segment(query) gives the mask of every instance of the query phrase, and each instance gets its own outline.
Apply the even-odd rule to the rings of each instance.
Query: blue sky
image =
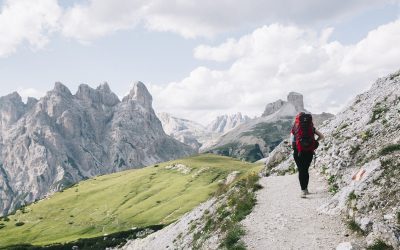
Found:
[[[0,43],[0,96],[17,90],[23,97],[30,95],[39,97],[52,88],[55,81],[61,81],[74,92],[80,83],[86,83],[94,87],[106,80],[113,91],[122,96],[128,91],[132,82],[137,80],[144,81],[153,95],[155,109],[206,123],[216,115],[240,111],[252,116],[260,114],[267,103],[286,96],[287,92],[295,90],[305,94],[306,107],[315,112],[327,111],[336,112],[355,95],[368,88],[374,79],[400,68],[400,62],[395,60],[399,39],[399,1],[326,1],[324,5],[312,0],[302,2],[287,0],[278,5],[272,1],[249,1],[243,6],[235,1],[153,1],[99,0],[86,1],[46,0],[2,0],[1,4],[0,25]],[[392,46],[395,50],[376,61],[371,59],[384,48],[389,51]],[[367,55],[360,53],[360,49],[365,49]],[[331,69],[340,69],[334,73]],[[291,57],[290,52],[297,56]],[[275,64],[274,57],[278,58]]]

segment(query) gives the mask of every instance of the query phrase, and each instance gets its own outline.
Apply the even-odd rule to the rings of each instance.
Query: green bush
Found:
[[[365,130],[367,131],[363,131],[360,135],[361,139],[364,141],[368,140],[372,135],[370,130]]]
[[[348,201],[349,202],[353,200],[357,199],[357,194],[356,196],[353,190],[348,196],[347,202]]]
[[[370,120],[369,123],[370,124],[383,117],[383,115],[390,109],[385,105],[381,106],[381,103],[377,102],[375,106],[372,111],[372,115]]]
[[[14,225],[18,227],[21,226],[22,226],[26,223],[22,222],[18,222]]]
[[[0,223],[0,229],[4,228],[6,225],[4,223]]]
[[[354,219],[347,221],[347,228],[354,232],[359,234],[364,235],[364,232],[360,227],[355,221]]]
[[[349,154],[352,155],[356,154],[360,149],[360,145],[359,144],[355,144],[357,145],[351,146],[351,148]]]
[[[379,152],[380,155],[386,155],[392,153],[396,151],[400,151],[400,144],[392,144],[388,145],[381,149]]]
[[[230,229],[227,233],[227,235],[223,242],[223,245],[228,249],[237,249],[236,247],[239,243],[240,245],[240,239],[245,233],[244,229],[240,225],[236,225]]]
[[[391,245],[388,245],[383,241],[379,239],[380,240],[377,240],[373,243],[374,244],[366,248],[368,250],[393,250],[393,247],[389,246]]]

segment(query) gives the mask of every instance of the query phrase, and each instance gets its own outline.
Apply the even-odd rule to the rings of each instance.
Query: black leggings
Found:
[[[302,152],[299,157],[297,150],[295,150],[293,154],[294,159],[296,163],[299,173],[299,178],[301,189],[303,190],[307,189],[309,181],[309,175],[308,170],[313,158],[313,153],[311,152]]]

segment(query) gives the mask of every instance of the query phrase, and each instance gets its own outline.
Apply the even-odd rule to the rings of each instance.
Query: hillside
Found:
[[[0,224],[0,246],[19,244],[47,245],[53,243],[74,241],[80,238],[88,238],[106,235],[116,232],[129,230],[136,227],[143,228],[153,225],[166,225],[178,219],[184,214],[211,197],[219,187],[219,183],[224,183],[228,179],[233,180],[235,176],[234,171],[238,171],[236,177],[244,176],[252,171],[259,170],[261,166],[224,157],[212,155],[201,155],[188,158],[167,162],[137,170],[130,170],[108,175],[100,176],[79,183],[68,189],[19,210],[15,214],[1,219]]]
[[[399,168],[400,164],[400,71],[385,77],[378,79],[372,86],[370,90],[357,96],[348,106],[333,119],[324,123],[319,130],[326,136],[317,152],[317,159],[316,164],[319,174],[325,177],[329,185],[329,190],[334,196],[318,209],[323,213],[341,216],[344,222],[350,229],[363,236],[365,245],[370,246],[383,242],[397,249],[400,247],[400,186],[398,181],[400,174]],[[294,169],[294,163],[290,155],[291,150],[283,142],[271,154],[267,161],[267,166],[265,170],[267,175],[291,173]]]
[[[0,215],[9,213],[20,206],[32,202],[87,178],[98,175],[111,173],[134,168],[139,168],[159,162],[180,158],[195,153],[190,147],[166,135],[152,107],[152,97],[143,83],[136,82],[129,93],[121,101],[110,89],[107,82],[94,89],[85,84],[81,84],[76,93],[72,94],[68,88],[60,83],[56,83],[53,89],[47,92],[45,96],[38,100],[30,98],[25,105],[17,92],[0,98],[0,186]]]

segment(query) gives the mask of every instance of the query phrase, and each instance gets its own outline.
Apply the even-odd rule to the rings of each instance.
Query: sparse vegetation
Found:
[[[380,239],[378,240],[376,240],[372,245],[367,247],[366,249],[369,250],[393,250],[393,246],[392,248],[391,246],[386,244],[385,242]]]
[[[329,169],[325,166],[322,166],[320,172],[321,174],[325,175],[326,174],[326,170]]]
[[[367,139],[371,138],[372,135],[370,130],[365,130],[367,131],[363,131],[360,135],[361,139],[364,141],[369,140]]]
[[[347,228],[354,232],[359,234],[364,235],[364,232],[360,227],[355,221],[356,220],[352,219],[348,221],[347,222]]]
[[[355,155],[360,149],[360,145],[358,144],[354,145],[353,144],[350,148],[350,150],[349,154],[351,155]]]
[[[336,178],[338,178],[334,175],[330,175],[327,180],[327,181],[329,185],[329,192],[333,194],[336,194],[339,188],[336,182]]]
[[[347,123],[343,123],[339,128],[338,130],[341,130],[349,126]]]
[[[383,116],[389,109],[386,105],[382,105],[379,101],[378,103],[376,103],[372,111],[372,115],[370,120],[369,123],[370,124],[383,117]]]
[[[245,218],[252,210],[256,202],[255,191],[261,187],[258,183],[259,177],[256,173],[251,173],[239,180],[227,190],[223,199],[224,201],[216,208],[216,212],[204,214],[202,221],[204,221],[204,226],[198,231],[194,233],[193,249],[198,249],[206,239],[212,236],[217,231],[222,232],[223,237],[221,240],[221,248],[230,249],[246,249],[244,243],[240,239],[244,232],[244,231],[239,222]],[[261,165],[257,171],[259,171],[262,167]]]
[[[400,151],[400,144],[391,144],[389,145],[388,145],[384,147],[379,151],[379,155],[385,155],[398,151]]]
[[[3,223],[7,226],[0,230],[0,246],[6,246],[12,244],[31,244],[40,246],[62,242],[72,242],[80,238],[91,238],[128,230],[134,227],[143,228],[151,225],[162,224],[166,225],[177,220],[184,214],[209,198],[221,187],[218,183],[234,171],[239,171],[238,180],[251,172],[260,170],[262,166],[226,157],[206,154],[164,163],[159,163],[159,167],[154,167],[125,171],[109,175],[98,176],[94,179],[87,180],[67,189],[62,193],[56,193],[48,199],[26,207],[27,214],[19,212],[9,216],[11,221]],[[191,169],[189,174],[185,174],[177,170],[168,169],[164,167],[180,163]],[[24,226],[15,227],[14,224],[20,221],[25,222]],[[206,166],[208,171],[199,171]],[[61,222],[55,224],[55,220]],[[79,188],[79,192],[74,191]]]
[[[245,232],[241,225],[236,225],[231,229],[229,230],[226,237],[223,242],[223,245],[228,249],[246,249],[243,242],[240,241],[240,239],[245,233]]]
[[[357,198],[357,196],[353,190],[348,196],[347,201],[347,202],[351,202],[352,200],[356,200]]]

